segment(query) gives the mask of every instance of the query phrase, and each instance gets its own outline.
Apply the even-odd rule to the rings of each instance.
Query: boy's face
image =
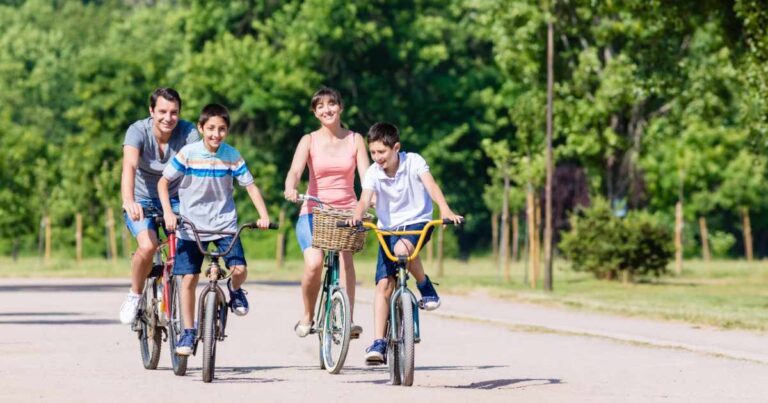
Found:
[[[380,141],[377,141],[369,143],[369,151],[374,162],[381,166],[385,171],[394,166],[395,166],[398,161],[398,155],[400,148],[400,143],[395,143],[394,147],[389,147]]]
[[[228,132],[228,127],[224,119],[217,116],[215,116],[208,119],[202,126],[198,125],[198,130],[203,138],[204,144],[207,149],[212,152],[216,151],[227,136]]]
[[[334,125],[339,124],[341,114],[343,110],[342,106],[337,103],[330,97],[324,97],[315,105],[314,113],[317,119],[324,125]]]
[[[158,97],[154,108],[150,108],[149,112],[153,120],[153,128],[158,132],[164,135],[170,134],[178,124],[180,109],[178,103],[174,101],[170,101],[162,97]]]

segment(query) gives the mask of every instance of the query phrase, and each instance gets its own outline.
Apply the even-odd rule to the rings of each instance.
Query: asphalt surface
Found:
[[[438,311],[421,314],[422,342],[416,345],[416,373],[413,387],[389,386],[387,367],[366,367],[363,352],[372,340],[372,290],[359,289],[355,321],[365,329],[360,340],[353,340],[343,372],[333,376],[318,368],[318,340],[312,336],[300,340],[291,330],[302,309],[298,284],[246,284],[251,311],[247,317],[230,317],[227,339],[218,345],[216,380],[208,385],[201,381],[201,356],[190,358],[188,374],[182,378],[171,373],[168,346],[164,343],[159,369],[150,372],[142,367],[136,335],[118,321],[118,310],[128,287],[127,281],[104,280],[0,279],[0,402],[97,401],[121,402],[168,399],[185,402],[224,400],[284,402],[389,402],[393,401],[484,402],[538,401],[549,402],[745,401],[768,402],[768,335],[716,330],[682,324],[613,317],[495,300],[483,295],[455,296],[443,294],[443,305]]]

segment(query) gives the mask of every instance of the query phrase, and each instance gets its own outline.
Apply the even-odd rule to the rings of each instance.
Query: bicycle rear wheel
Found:
[[[403,292],[399,297],[399,303],[401,311],[401,322],[399,328],[400,330],[398,350],[398,364],[401,381],[403,386],[409,386],[413,385],[414,375],[415,351],[414,346],[414,334],[413,303],[409,292]]]
[[[168,337],[172,366],[175,375],[182,376],[186,374],[187,364],[188,357],[176,354],[176,347],[180,340],[183,333],[184,327],[181,311],[181,294],[182,276],[174,276],[170,284],[171,289],[170,292],[171,316],[168,325],[169,333]]]
[[[138,333],[141,355],[144,368],[153,370],[157,368],[159,360],[162,340],[162,332],[161,327],[157,325],[157,304],[154,303],[157,290],[156,278],[148,278],[145,284],[144,291],[140,302],[139,311],[139,329]]]
[[[217,295],[215,291],[210,291],[205,295],[204,312],[204,322],[202,326],[204,349],[202,374],[203,382],[209,383],[213,380],[215,371],[216,339],[216,325],[218,313]]]
[[[349,348],[351,323],[350,306],[348,297],[345,291],[338,287],[331,295],[329,316],[324,324],[323,334],[323,342],[322,347],[323,351],[325,368],[330,374],[336,374],[340,372],[343,366]]]

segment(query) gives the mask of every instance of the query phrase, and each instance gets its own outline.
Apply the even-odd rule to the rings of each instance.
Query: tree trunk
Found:
[[[44,214],[41,218],[41,219],[39,227],[38,244],[38,257],[43,259],[44,255],[45,235],[45,227],[46,217]]]
[[[76,260],[79,264],[82,260],[82,213],[77,213],[75,217],[76,219],[76,230],[75,234],[76,248]]]
[[[512,261],[518,262],[519,249],[519,245],[518,247],[519,241],[519,214],[517,211],[511,216],[512,222],[512,244],[511,248],[512,252]]]
[[[527,188],[526,197],[527,209],[526,207],[527,217],[528,243],[528,271],[529,275],[528,278],[531,288],[535,288],[536,280],[535,273],[536,275],[536,263],[537,259],[536,246],[536,241],[537,235],[536,235],[535,210],[535,205],[532,185],[530,183]]]
[[[108,241],[108,256],[113,262],[117,262],[117,247],[115,230],[114,225],[115,227],[114,213],[112,208],[108,206],[107,211],[107,218],[106,222]]]
[[[683,208],[682,201],[678,201],[676,204],[675,217],[675,272],[678,276],[682,273],[683,255],[683,245],[682,241],[683,229]]]
[[[15,263],[18,259],[18,252],[19,242],[17,237],[14,237],[12,246],[12,250],[11,255],[12,255],[12,259]]]
[[[438,254],[437,261],[437,273],[438,277],[443,277],[444,273],[443,254],[443,245],[444,241],[443,232],[442,226],[437,229],[438,235],[437,256]]]
[[[506,163],[504,165],[504,185],[501,218],[501,228],[502,226],[501,234],[500,257],[499,262],[498,279],[501,280],[501,273],[503,268],[505,281],[509,282],[508,258],[509,256],[509,195],[510,179]]]
[[[552,241],[553,236],[552,197],[552,190],[553,172],[554,168],[552,144],[553,128],[553,87],[554,75],[553,66],[554,30],[551,16],[548,20],[547,48],[547,105],[546,128],[546,174],[545,197],[545,212],[544,245],[545,268],[544,279],[544,289],[548,291],[552,291],[553,284],[552,273],[553,264]]]
[[[743,230],[745,251],[746,259],[751,262],[753,259],[753,241],[752,236],[751,225],[748,207],[742,207],[741,211],[743,222]]]
[[[535,220],[535,236],[536,234],[535,243],[535,258],[534,262],[535,276],[536,279],[541,279],[541,259],[542,237],[542,221],[541,202],[540,198],[534,196]]]
[[[492,242],[492,251],[494,262],[499,263],[499,220],[500,214],[494,211],[491,215],[491,220]]]
[[[709,262],[711,259],[711,255],[708,240],[708,231],[706,217],[700,215],[699,219],[700,233],[702,248],[702,257],[704,261]]]
[[[285,249],[285,208],[281,207],[278,218],[278,223],[279,231],[277,235],[276,248],[275,256],[277,268],[282,268],[284,264]]]

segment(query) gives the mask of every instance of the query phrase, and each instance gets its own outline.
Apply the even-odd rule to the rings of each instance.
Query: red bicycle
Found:
[[[173,276],[172,272],[176,251],[176,240],[175,233],[166,233],[166,239],[161,242],[155,254],[152,269],[146,280],[136,319],[131,328],[138,333],[143,364],[146,369],[156,369],[159,361],[162,342],[168,340],[173,370],[175,375],[185,375],[187,367],[187,357],[175,354],[176,346],[183,332],[180,308],[180,296],[181,276]],[[153,219],[157,225],[159,238],[159,228],[165,229],[162,211],[155,208],[144,208],[144,216]]]

